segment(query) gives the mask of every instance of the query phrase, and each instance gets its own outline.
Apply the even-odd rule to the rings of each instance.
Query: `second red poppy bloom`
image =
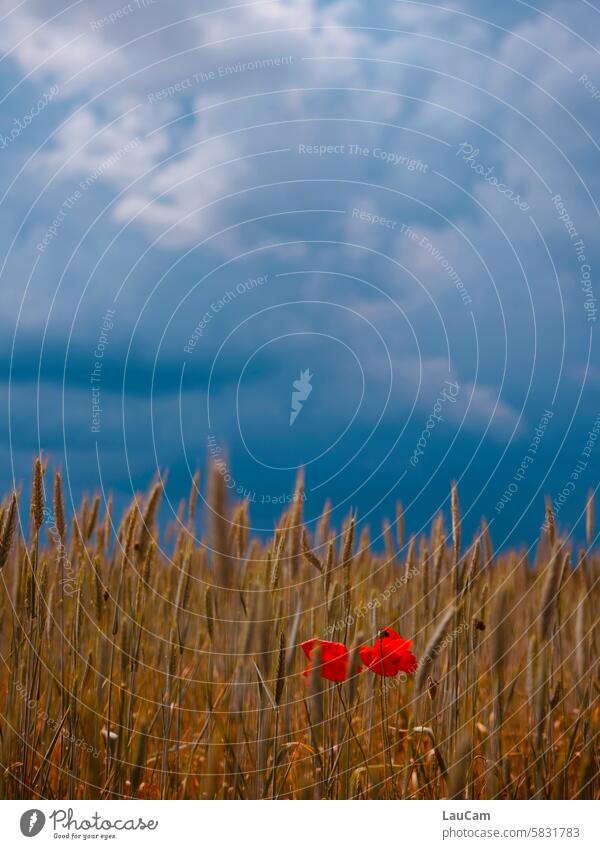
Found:
[[[389,677],[394,676],[400,672],[411,673],[415,672],[418,666],[417,659],[411,651],[412,641],[401,638],[399,634],[390,628],[385,628],[379,635],[373,647],[369,646],[362,646],[359,651],[361,660],[367,668],[379,675]]]

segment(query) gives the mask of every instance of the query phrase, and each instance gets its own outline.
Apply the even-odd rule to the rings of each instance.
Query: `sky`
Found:
[[[411,532],[425,532],[438,509],[448,512],[450,481],[456,481],[468,540],[486,515],[495,547],[535,546],[549,496],[560,528],[581,543],[586,499],[599,480],[600,370],[596,326],[599,300],[600,10],[586,0],[475,2],[272,0],[225,5],[163,0],[4,0],[0,9],[0,109],[1,461],[3,491],[26,482],[37,451],[63,472],[71,503],[99,488],[122,506],[160,474],[166,485],[165,515],[175,514],[196,470],[218,460],[233,502],[248,497],[255,532],[266,534],[291,498],[299,468],[305,471],[305,519],[312,524],[329,498],[335,524],[352,510],[377,533],[401,500]]]

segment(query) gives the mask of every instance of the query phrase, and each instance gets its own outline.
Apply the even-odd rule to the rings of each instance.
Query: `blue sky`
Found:
[[[419,533],[447,503],[450,480],[457,479],[468,535],[487,514],[496,546],[535,542],[543,515],[544,494],[559,500],[558,523],[581,539],[581,513],[600,472],[597,307],[600,87],[600,12],[589,2],[336,2],[304,0],[230,4],[154,1],[8,2],[0,24],[0,204],[3,487],[26,478],[38,447],[63,471],[73,500],[101,485],[123,505],[159,471],[167,476],[168,509],[174,510],[211,452],[225,458],[233,498],[248,494],[256,529],[268,529],[292,490],[297,467],[305,467],[308,520],[331,498],[336,521],[352,507],[377,528],[399,499],[408,507],[408,526]],[[308,369],[311,389],[290,427],[293,384]]]

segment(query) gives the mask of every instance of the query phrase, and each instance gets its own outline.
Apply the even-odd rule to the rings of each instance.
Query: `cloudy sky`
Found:
[[[305,467],[307,518],[315,517],[330,497],[336,521],[352,507],[377,527],[399,499],[406,505],[410,529],[419,533],[447,503],[449,481],[457,479],[468,534],[488,515],[495,545],[536,542],[546,494],[555,500],[559,524],[582,538],[580,516],[600,470],[600,362],[595,334],[599,299],[600,11],[588,1],[465,0],[461,2],[285,0],[220,4],[157,0],[4,0],[0,14],[0,213],[3,488],[27,479],[37,449],[63,470],[73,499],[100,486],[122,504],[161,472],[172,511],[189,488],[191,474],[212,455],[223,461],[233,498],[248,496],[255,526],[268,529],[290,495],[298,467]]]

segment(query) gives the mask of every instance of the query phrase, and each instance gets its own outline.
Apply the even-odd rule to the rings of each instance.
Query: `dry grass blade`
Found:
[[[163,490],[161,482],[157,482],[152,489],[143,513],[141,526],[139,534],[137,547],[139,558],[143,560],[145,557],[148,545],[152,538],[153,530],[154,525]]]
[[[35,461],[34,466],[31,505],[31,513],[35,529],[39,531],[44,521],[44,516],[45,502],[43,480],[44,472],[41,460],[38,456]]]
[[[308,542],[306,530],[303,528],[302,537],[302,551],[305,558],[308,562],[322,574],[323,572],[323,566],[318,558],[310,548]]]
[[[560,586],[560,550],[557,546],[553,552],[546,568],[546,575],[542,594],[540,618],[540,636],[543,641],[549,640],[551,636],[551,631],[552,621],[556,611]]]
[[[5,566],[11,551],[16,527],[16,523],[18,512],[18,505],[16,493],[13,493],[5,520],[3,524],[2,533],[0,539],[0,571]]]
[[[463,734],[459,743],[456,756],[449,769],[448,774],[448,795],[451,800],[460,800],[465,799],[468,783],[468,774],[472,762],[473,750],[472,739],[467,733]]]
[[[452,536],[453,542],[455,563],[458,563],[460,556],[461,534],[460,513],[459,509],[458,494],[456,483],[453,483],[451,490],[451,507],[452,529]]]
[[[556,527],[554,514],[550,500],[546,500],[546,527],[549,541],[551,546],[554,547],[556,540]]]
[[[194,475],[189,500],[188,520],[191,527],[193,525],[196,513],[197,501],[199,492],[200,478],[200,473],[198,470]]]
[[[427,644],[421,656],[415,678],[415,689],[421,693],[424,689],[425,685],[433,663],[445,645],[444,641],[456,611],[453,605],[445,613],[439,622],[431,638]]]
[[[54,500],[53,504],[54,514],[54,520],[57,531],[63,546],[66,538],[66,532],[67,528],[66,524],[64,502],[62,487],[62,479],[60,473],[56,473],[54,480]]]
[[[285,671],[286,646],[285,641],[285,636],[283,632],[281,632],[279,642],[279,648],[276,673],[275,702],[278,707],[281,704],[285,683],[286,672]]]
[[[211,470],[210,481],[210,493],[209,500],[211,511],[211,542],[212,554],[216,572],[218,584],[225,588],[232,588],[234,584],[233,566],[230,545],[226,482],[223,475],[217,466],[213,465]]]
[[[586,507],[586,539],[588,547],[591,547],[594,533],[594,490],[590,489]]]

